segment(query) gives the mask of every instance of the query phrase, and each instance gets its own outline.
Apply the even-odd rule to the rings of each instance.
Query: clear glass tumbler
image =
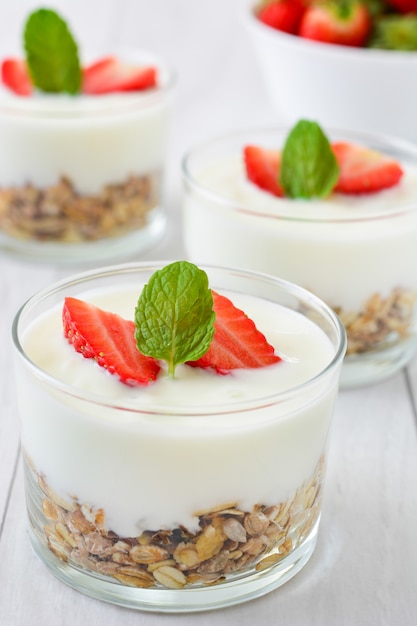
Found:
[[[116,55],[139,65],[155,65],[158,69],[158,87],[142,91],[93,95],[36,94],[30,97],[20,97],[2,90],[0,102],[0,248],[15,256],[33,260],[60,263],[92,262],[127,258],[151,248],[162,237],[166,224],[166,214],[163,204],[163,187],[175,74],[159,58],[137,51],[120,51]]]
[[[163,374],[148,389],[125,386],[90,359],[85,359],[64,340],[60,317],[64,296],[80,297],[132,318],[140,288],[161,265],[128,264],[83,273],[62,281],[34,295],[19,311],[12,326],[30,538],[36,552],[58,578],[87,595],[128,607],[149,611],[176,612],[200,611],[243,602],[266,593],[288,581],[306,564],[316,546],[332,416],[346,343],[344,328],[331,309],[311,293],[277,278],[239,270],[206,267],[210,286],[243,306],[271,342],[278,345],[281,361],[269,367],[221,375],[182,364],[173,380]]]
[[[347,354],[341,376],[341,387],[349,387],[373,383],[387,378],[410,360],[417,350],[417,146],[404,141],[375,135],[342,131],[328,131],[330,141],[344,141],[365,146],[394,158],[402,164],[405,173],[399,185],[377,193],[352,196],[335,194],[323,201],[315,200],[308,201],[277,198],[259,189],[245,179],[242,147],[252,144],[275,150],[282,148],[289,128],[272,128],[268,129],[240,131],[192,148],[183,160],[184,196],[183,204],[185,249],[189,259],[197,263],[218,264],[269,273],[302,286],[316,294],[337,312],[345,326],[348,338]]]

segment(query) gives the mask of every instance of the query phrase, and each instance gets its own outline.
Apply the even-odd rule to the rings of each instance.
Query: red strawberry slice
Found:
[[[157,85],[157,69],[152,66],[136,66],[125,63],[112,56],[101,59],[94,63],[83,69],[83,92],[87,94],[96,95],[114,92],[137,91],[153,88]]]
[[[3,84],[6,86],[19,96],[29,96],[32,94],[33,88],[29,73],[27,67],[26,62],[23,60],[15,58],[8,58],[3,61],[1,67],[1,75]]]
[[[305,9],[304,1],[300,0],[273,0],[272,2],[262,7],[257,14],[258,19],[265,24],[275,29],[292,34],[296,34],[297,33],[300,21]]]
[[[332,144],[332,149],[335,155],[340,169],[339,178],[334,190],[340,192],[347,194],[372,193],[397,185],[403,174],[401,166],[393,159],[373,150],[361,146],[355,145],[345,142],[337,142]]]
[[[256,146],[250,145],[244,147],[244,160],[247,178],[253,183],[262,189],[271,193],[276,196],[280,197],[284,197],[284,192],[278,181],[279,177],[279,170],[281,157],[280,152],[266,149]]]
[[[227,298],[213,291],[214,306],[213,307],[216,314],[214,338],[207,352],[199,360],[187,363],[191,366],[205,368],[214,368],[217,373],[224,374],[233,369],[242,368],[257,368],[276,363],[281,360],[274,352],[274,348],[267,341],[265,337],[256,327],[254,323],[244,312],[239,309]]]
[[[94,358],[99,365],[105,368],[112,374],[117,375],[122,382],[131,386],[138,384],[145,385],[155,380],[160,369],[159,365],[155,359],[142,355],[137,349],[134,335],[135,331],[135,325],[133,321],[126,320],[114,313],[105,311],[91,304],[75,298],[67,297],[65,299],[62,316],[65,335],[76,351],[81,353],[86,358]]]
[[[322,42],[350,46],[363,46],[371,30],[371,18],[368,10],[364,3],[359,0],[350,2],[350,4],[330,0],[316,4],[312,4],[307,8],[302,17],[298,33],[301,37]]]

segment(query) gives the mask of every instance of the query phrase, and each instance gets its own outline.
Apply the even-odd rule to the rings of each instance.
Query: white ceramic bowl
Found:
[[[262,23],[255,17],[254,8],[255,4],[252,0],[243,4],[242,18],[253,45],[268,93],[282,121],[291,124],[301,118],[313,119],[325,125],[353,130],[362,130],[382,132],[417,142],[417,52],[403,52],[349,47],[311,41],[276,30]]]

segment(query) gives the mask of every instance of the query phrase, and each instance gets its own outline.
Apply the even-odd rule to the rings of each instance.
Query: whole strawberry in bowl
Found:
[[[81,47],[66,20],[52,9],[40,9],[30,14],[23,27],[21,55],[14,56],[4,53],[1,58],[0,113],[0,142],[3,148],[0,155],[0,247],[20,256],[37,260],[69,263],[120,258],[148,249],[163,235],[167,216],[161,202],[172,98],[175,76],[165,62],[149,52],[138,50],[109,50],[92,53]]]
[[[266,0],[262,2],[247,2],[240,15],[252,43],[267,92],[282,122],[292,123],[303,117],[309,117],[327,125],[348,129],[381,132],[417,141],[417,3],[379,0],[285,0],[287,12],[294,16],[291,29],[287,28],[288,20],[271,20],[268,16],[282,10],[283,0]]]
[[[390,375],[411,358],[417,348],[416,322],[417,314],[417,147],[411,143],[381,135],[323,128],[316,121],[301,119],[294,126],[242,131],[214,139],[189,151],[183,162],[184,186],[184,242],[189,259],[199,263],[215,263],[270,273],[303,286],[320,297],[337,312],[344,323],[348,339],[347,355],[342,373],[342,385],[349,386],[374,382]]]

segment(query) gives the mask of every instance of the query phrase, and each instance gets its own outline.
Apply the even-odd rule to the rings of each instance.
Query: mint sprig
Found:
[[[279,181],[284,190],[285,195],[292,198],[302,198],[306,199],[326,197],[332,190],[338,179],[339,169],[336,159],[330,145],[329,141],[319,125],[315,122],[301,119],[291,130],[286,140],[282,154]]]
[[[48,9],[39,9],[29,16],[24,29],[24,45],[26,53],[26,59],[30,75],[33,83],[36,87],[45,92],[77,94],[81,88],[82,76],[77,45],[66,23],[55,11]]]
[[[143,289],[135,310],[136,331],[135,336],[138,349],[142,354],[164,360],[168,363],[168,374],[174,378],[176,366],[187,361],[197,360],[206,352],[213,338],[215,314],[213,310],[213,297],[208,285],[208,278],[205,272],[193,264],[186,261],[177,261],[155,272]]]

